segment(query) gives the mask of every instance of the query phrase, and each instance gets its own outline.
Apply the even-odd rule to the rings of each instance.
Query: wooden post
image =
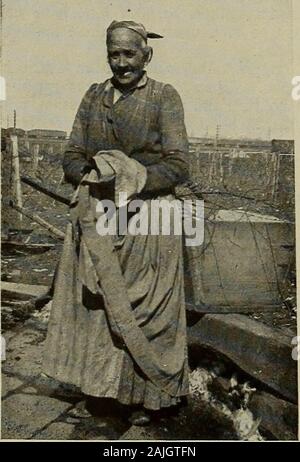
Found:
[[[33,149],[33,170],[32,172],[33,176],[36,176],[37,171],[38,167],[39,155],[39,144],[34,144]]]
[[[275,180],[274,195],[274,203],[276,204],[278,200],[278,188],[279,184],[280,166],[281,154],[277,152],[276,172]]]
[[[19,162],[18,143],[18,139],[16,135],[11,135],[12,162],[13,176],[13,192],[15,200],[17,206],[21,208],[22,206],[22,194],[21,190],[20,171]],[[22,221],[22,214],[20,213],[19,212],[18,217],[18,218],[21,224]]]
[[[17,218],[16,213],[10,209],[8,205],[10,200],[12,199],[12,159],[11,148],[10,144],[6,138],[5,141],[5,146],[1,146],[6,149],[1,152],[1,233],[3,237],[8,234],[11,224],[15,222]]]
[[[223,154],[220,150],[219,155],[219,162],[220,178],[220,184],[223,185],[224,183],[224,173],[223,158]]]
[[[273,203],[275,203],[277,199],[277,192],[278,182],[280,163],[280,153],[278,152],[272,152],[273,160],[273,175],[272,194],[272,199]]]
[[[26,131],[25,140],[25,147],[28,152],[29,155],[30,153],[30,146],[28,136]]]

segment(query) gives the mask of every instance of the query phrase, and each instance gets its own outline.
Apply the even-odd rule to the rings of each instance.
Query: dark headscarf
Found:
[[[137,23],[133,21],[113,21],[110,25],[107,30],[107,38],[112,31],[118,28],[126,28],[130,30],[132,30],[139,34],[146,41],[146,43],[148,38],[155,39],[159,38],[163,38],[164,37],[156,33],[147,31],[144,26],[140,23]]]

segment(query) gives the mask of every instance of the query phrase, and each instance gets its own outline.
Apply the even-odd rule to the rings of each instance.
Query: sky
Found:
[[[190,136],[215,136],[216,125],[220,125],[220,137],[293,138],[293,106],[291,96],[291,80],[293,76],[292,43],[292,0],[38,0],[3,0],[3,60],[1,73],[6,79],[7,102],[2,103],[2,125],[13,124],[13,109],[17,110],[17,126],[25,129],[38,128],[56,129],[70,131],[77,108],[86,89],[94,82],[101,82],[111,76],[106,57],[105,35],[107,27],[113,19],[129,19],[144,23],[147,29],[160,33],[165,39],[149,41],[154,50],[153,60],[148,67],[148,75],[157,80],[172,84],[180,94],[184,105],[187,130]]]

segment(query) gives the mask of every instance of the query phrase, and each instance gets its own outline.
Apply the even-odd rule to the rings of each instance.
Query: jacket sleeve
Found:
[[[66,181],[76,186],[79,184],[84,174],[89,172],[92,168],[91,164],[87,159],[87,135],[89,115],[91,100],[98,84],[95,83],[88,89],[83,98],[78,109],[73,125],[69,141],[64,154],[63,163],[63,168]]]
[[[159,122],[161,133],[162,157],[158,163],[151,165],[147,167],[147,181],[143,189],[143,193],[159,192],[161,190],[171,190],[177,185],[183,183],[188,180],[189,175],[188,148],[188,142],[184,119],[184,111],[180,96],[176,90],[170,85],[165,85],[162,95],[160,112],[159,117]]]

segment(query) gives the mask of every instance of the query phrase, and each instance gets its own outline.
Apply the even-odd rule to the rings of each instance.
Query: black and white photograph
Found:
[[[157,456],[195,456],[191,441],[242,442],[298,441],[298,371],[297,300],[295,183],[296,109],[300,107],[300,70],[295,61],[296,0],[4,0],[0,2],[1,18],[1,403],[1,440],[6,441],[31,441],[168,442],[168,451]],[[176,449],[175,441],[186,441],[186,448]],[[110,447],[112,456],[128,455]]]

